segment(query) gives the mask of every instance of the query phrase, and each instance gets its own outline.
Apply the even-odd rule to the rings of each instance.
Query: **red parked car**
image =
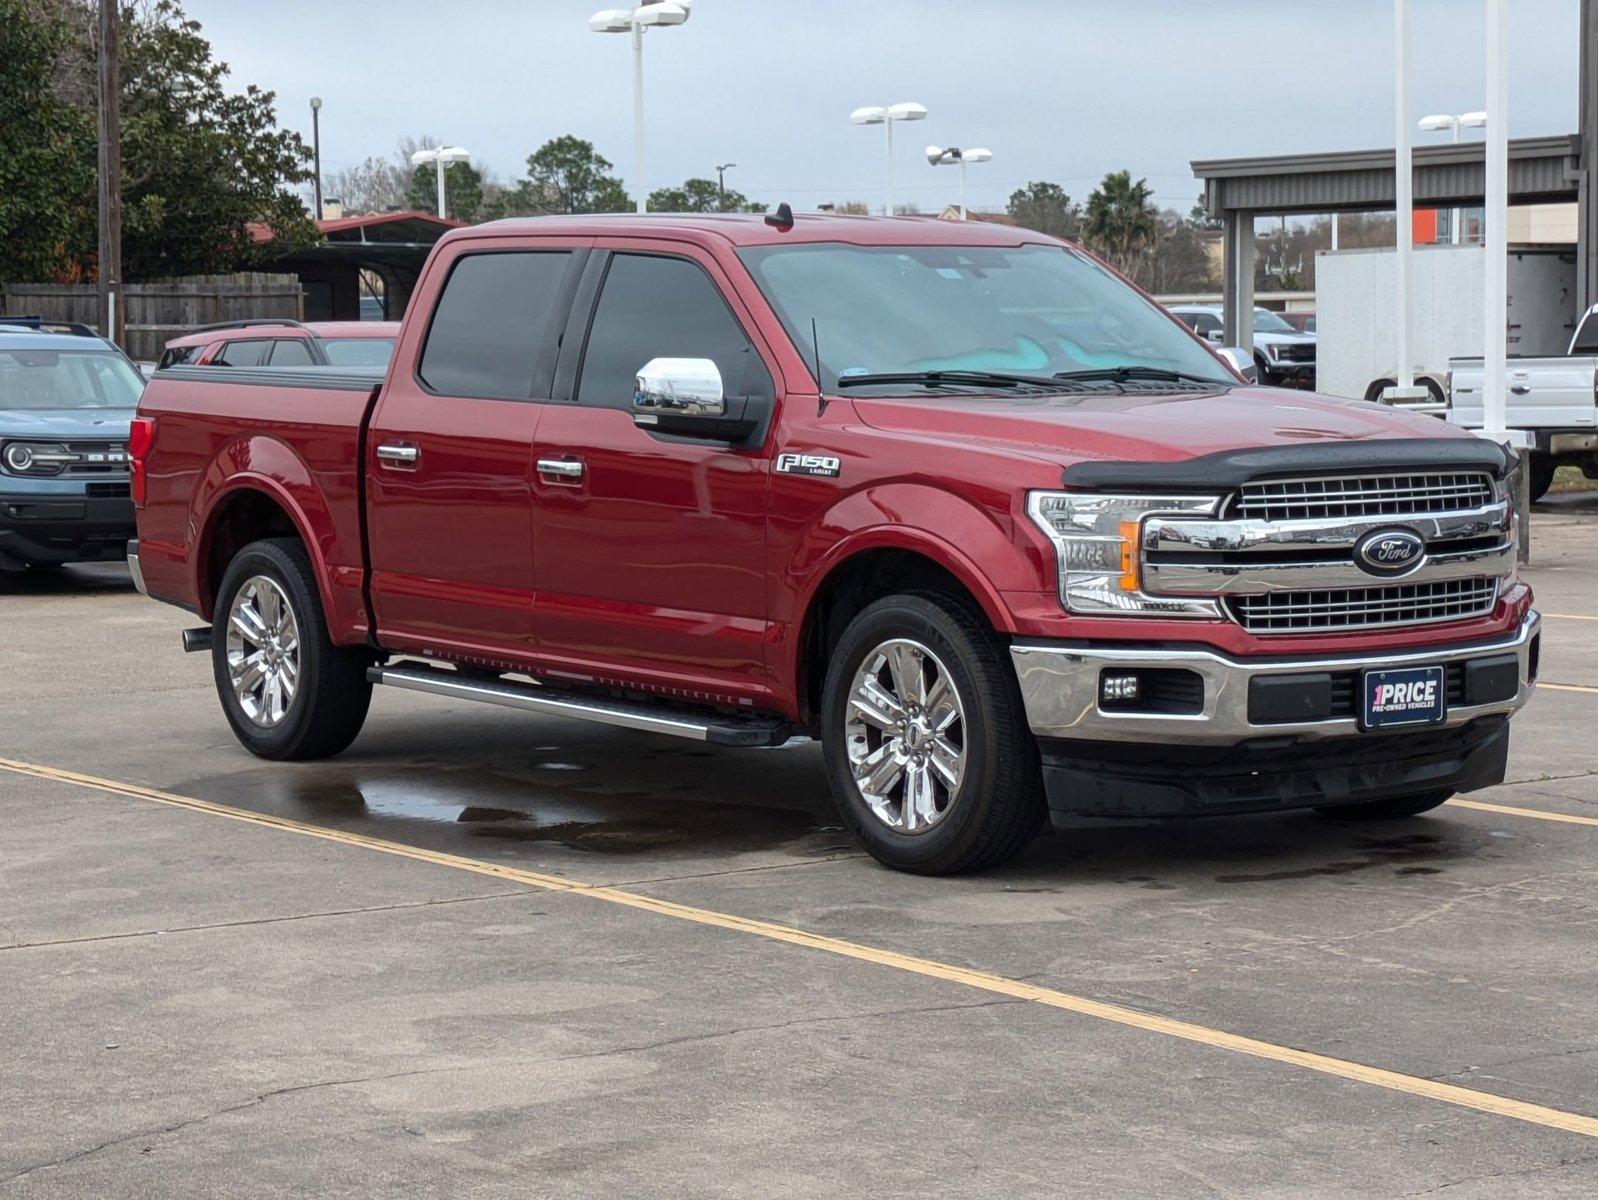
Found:
[[[375,684],[730,745],[773,746],[802,731],[819,736],[839,811],[871,854],[897,868],[941,874],[995,864],[1022,848],[1050,815],[1193,815],[1313,807],[1334,816],[1407,817],[1504,778],[1509,719],[1532,692],[1540,624],[1517,565],[1506,451],[1432,419],[1390,408],[1248,385],[1189,330],[1087,253],[1039,234],[991,224],[782,214],[776,217],[569,217],[498,223],[450,232],[431,253],[385,372],[164,369],[148,386],[132,433],[139,539],[128,556],[141,588],[204,619],[185,644],[210,651],[222,709],[242,744],[265,759],[336,754],[360,732]]]
[[[386,367],[401,327],[401,322],[353,321],[298,322],[286,319],[250,319],[207,325],[167,343],[157,364],[159,370],[179,365],[251,367],[300,367],[305,366]]]

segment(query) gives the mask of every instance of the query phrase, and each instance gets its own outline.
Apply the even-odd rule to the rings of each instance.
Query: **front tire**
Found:
[[[1557,464],[1543,455],[1532,455],[1528,480],[1528,494],[1531,501],[1536,502],[1542,499],[1551,488],[1557,469]]]
[[[874,859],[896,869],[932,876],[990,868],[1018,853],[1039,830],[1045,811],[1038,751],[1028,726],[1008,655],[980,613],[961,598],[942,592],[896,594],[870,604],[848,625],[833,652],[824,686],[822,718],[824,757],[832,793],[844,821]]]
[[[1315,811],[1326,818],[1340,821],[1404,819],[1429,811],[1445,803],[1454,793],[1450,790],[1439,790],[1420,794],[1345,805],[1317,807]]]
[[[359,733],[368,711],[372,686],[366,679],[367,655],[362,649],[336,646],[330,640],[312,565],[302,544],[293,538],[259,540],[244,547],[228,565],[219,588],[213,620],[212,655],[214,677],[225,715],[239,741],[254,755],[273,760],[303,760],[329,756],[344,750]]]

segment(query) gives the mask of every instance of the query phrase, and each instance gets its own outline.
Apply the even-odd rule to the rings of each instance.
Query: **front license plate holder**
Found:
[[[1361,715],[1361,725],[1365,730],[1403,725],[1425,725],[1442,723],[1446,716],[1446,683],[1444,666],[1436,665],[1409,668],[1367,671],[1363,673]]]

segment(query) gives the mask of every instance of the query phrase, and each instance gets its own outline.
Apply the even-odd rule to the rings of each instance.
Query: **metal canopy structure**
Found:
[[[1226,342],[1251,349],[1254,300],[1254,221],[1257,216],[1394,210],[1395,206],[1395,150],[1379,149],[1192,162],[1194,174],[1203,183],[1207,210],[1223,223],[1223,299]],[[1573,134],[1511,140],[1509,148],[1509,203],[1588,202],[1582,184],[1580,136]],[[1481,204],[1485,194],[1485,147],[1481,142],[1419,147],[1414,150],[1414,202],[1437,208]],[[1582,264],[1591,264],[1595,248],[1587,241],[1581,249]]]

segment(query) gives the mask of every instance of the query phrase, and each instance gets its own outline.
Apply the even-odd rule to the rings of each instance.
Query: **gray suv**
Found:
[[[120,561],[136,532],[128,469],[128,430],[145,381],[121,351],[82,325],[56,325],[34,318],[0,318],[0,572],[83,561]]]

